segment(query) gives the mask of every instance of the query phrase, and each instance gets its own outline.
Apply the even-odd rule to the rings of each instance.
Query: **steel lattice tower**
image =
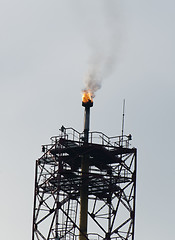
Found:
[[[90,113],[90,109],[93,105],[93,101],[89,96],[87,92],[88,99],[84,98],[82,104],[85,108],[84,132],[80,133],[72,128],[61,127],[59,136],[55,136],[51,138],[51,144],[42,146],[43,154],[36,162],[35,184],[34,199],[33,222],[32,240],[89,240],[100,240],[104,239],[109,240],[134,240],[135,210],[136,186],[136,148],[131,148],[129,142],[131,139],[131,135],[124,135],[122,130],[122,136],[109,137],[100,132],[89,132]]]
[[[83,135],[72,128],[62,128],[60,136],[51,138],[51,144],[43,146],[44,155],[36,161],[33,222],[33,227],[32,240],[51,239],[77,240],[80,233],[79,221],[80,207],[80,193],[82,181],[86,181],[88,186],[88,221],[89,229],[84,239],[100,239],[134,240],[135,206],[136,184],[136,149],[129,147],[130,136],[108,137],[100,132],[89,132],[89,143],[84,144]],[[88,154],[89,158],[89,171],[83,180],[81,170],[81,158]]]

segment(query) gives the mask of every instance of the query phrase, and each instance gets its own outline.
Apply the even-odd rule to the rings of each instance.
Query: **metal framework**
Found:
[[[66,128],[62,127],[59,136],[55,136],[51,138],[51,144],[42,146],[43,154],[36,162],[33,220],[32,240],[78,240],[81,230],[79,226],[80,204],[80,193],[82,185],[86,182],[88,187],[88,232],[83,238],[93,240],[111,239],[120,240],[134,240],[135,208],[136,186],[136,157],[137,155],[136,148],[131,148],[129,142],[131,139],[131,135],[127,136],[108,137],[104,134],[100,132],[89,132],[89,143],[84,143],[83,134],[78,132],[72,128]],[[89,164],[89,172],[82,177],[81,168],[81,160],[84,156],[88,156]]]

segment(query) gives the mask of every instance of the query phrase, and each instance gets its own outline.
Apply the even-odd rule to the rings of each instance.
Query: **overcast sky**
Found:
[[[99,130],[110,136],[121,134],[122,101],[126,99],[125,133],[133,135],[132,145],[138,149],[137,195],[136,218],[136,231],[135,240],[157,240],[174,239],[175,213],[175,162],[174,158],[175,114],[175,70],[174,66],[175,62],[175,0],[149,0],[145,1],[131,0],[63,0],[29,0],[0,0],[0,110],[1,114],[0,135],[1,156],[0,179],[1,196],[0,201],[0,238],[4,240],[13,239],[31,240],[31,231],[33,207],[34,175],[35,160],[41,156],[41,144],[50,143],[50,136],[58,134],[58,130],[62,124],[67,127],[71,126],[79,131],[83,130],[83,109],[81,105],[81,91],[84,87],[84,80],[90,67],[96,64],[102,87],[97,91],[91,116],[91,130]]]

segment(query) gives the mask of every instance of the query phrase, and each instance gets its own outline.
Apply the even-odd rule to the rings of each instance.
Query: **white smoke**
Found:
[[[85,88],[84,90],[91,91],[93,97],[95,97],[95,92],[101,88],[103,80],[108,78],[115,71],[119,58],[121,47],[121,38],[122,32],[120,8],[119,4],[114,0],[108,1],[102,0],[97,2],[95,9],[92,8],[90,12],[86,11],[85,18],[88,18],[86,22],[87,23],[86,32],[86,36],[91,52],[88,63],[88,69],[84,78]]]
[[[83,90],[91,92],[93,99],[95,96],[95,92],[101,88],[102,75],[101,70],[101,59],[96,55],[91,58],[89,62],[89,68],[87,73],[86,74],[84,81],[85,85],[85,89]]]

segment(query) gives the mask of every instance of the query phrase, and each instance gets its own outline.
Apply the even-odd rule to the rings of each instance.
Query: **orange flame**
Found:
[[[85,104],[86,103],[90,101],[93,102],[93,100],[92,95],[90,91],[85,90],[84,92],[83,90],[82,100]]]

